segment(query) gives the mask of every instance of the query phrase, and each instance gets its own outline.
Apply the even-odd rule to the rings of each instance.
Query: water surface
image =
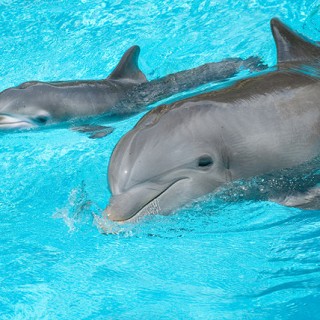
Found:
[[[320,212],[288,208],[266,201],[250,200],[234,201],[213,197],[189,206],[173,216],[150,218],[139,224],[119,227],[116,234],[101,235],[93,222],[92,213],[100,214],[110,198],[107,183],[107,166],[112,151],[119,138],[140,119],[140,115],[111,124],[116,127],[114,133],[104,139],[94,140],[62,127],[0,135],[0,319],[293,319],[318,319],[320,312]],[[319,1],[302,0],[208,1],[149,0],[85,1],[16,1],[2,0],[0,4],[0,30],[1,36],[0,89],[29,80],[97,79],[106,77],[128,47],[137,43],[142,47],[140,65],[149,79],[232,56],[260,55],[269,66],[275,64],[275,49],[268,22],[276,15],[301,33],[315,40],[320,40]]]

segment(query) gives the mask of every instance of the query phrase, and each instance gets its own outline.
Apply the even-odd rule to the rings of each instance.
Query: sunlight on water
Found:
[[[135,223],[121,224],[105,220],[102,213],[110,198],[107,181],[107,166],[113,149],[119,139],[141,119],[142,114],[126,119],[112,120],[106,124],[116,128],[112,134],[102,139],[88,139],[87,135],[72,131],[63,126],[10,134],[0,133],[0,319],[270,319],[318,319],[320,312],[320,212],[286,207],[267,200],[279,197],[284,200],[296,193],[308,200],[310,195],[302,195],[307,183],[317,177],[317,171],[300,179],[284,173],[283,177],[262,177],[228,186],[219,193],[197,201],[168,216],[152,215],[160,210],[156,201],[146,208],[146,216]],[[260,55],[271,67],[275,62],[275,50],[269,26],[269,19],[277,15],[295,29],[316,41],[320,39],[319,1],[293,1],[239,1],[192,1],[117,0],[109,3],[93,0],[71,1],[36,1],[0,0],[1,89],[30,80],[100,79],[107,77],[125,50],[136,43],[141,46],[140,65],[148,79],[230,57]],[[285,184],[293,193],[281,195],[280,191]],[[184,97],[191,93],[182,93],[174,98]],[[215,86],[211,84],[200,89],[206,90]]]

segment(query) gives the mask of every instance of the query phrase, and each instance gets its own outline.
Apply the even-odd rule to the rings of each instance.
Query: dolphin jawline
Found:
[[[19,129],[23,128],[26,129],[30,129],[35,127],[35,126],[32,122],[25,120],[16,120],[18,121],[10,122],[4,122],[0,123],[0,129],[6,130],[7,129],[9,130],[13,128]]]
[[[18,121],[16,122],[10,122],[0,123],[0,126],[16,124],[23,123],[30,123],[26,121]]]
[[[180,181],[190,179],[187,177],[183,177],[175,180],[150,200],[139,209],[137,210],[126,219],[118,219],[110,218],[110,212],[108,213],[109,209],[110,211],[110,206],[107,207],[104,212],[104,215],[110,220],[121,223],[124,222],[137,222],[141,215],[141,218],[147,215],[155,214],[160,212],[161,210],[159,203],[157,202],[160,197]],[[153,209],[159,212],[150,212]],[[151,210],[149,211],[149,206]],[[142,211],[146,210],[146,212]],[[151,205],[154,204],[154,206]]]

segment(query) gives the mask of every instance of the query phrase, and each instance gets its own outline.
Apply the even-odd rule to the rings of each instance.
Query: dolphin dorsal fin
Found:
[[[310,42],[302,36],[299,35],[283,23],[277,18],[273,18],[270,23],[273,36],[276,44],[277,50],[277,58],[278,64],[290,62],[288,63],[311,63],[320,62],[320,47]]]
[[[116,67],[107,79],[116,80],[124,80],[132,82],[142,83],[147,81],[145,76],[138,66],[138,59],[140,51],[140,46],[133,46],[127,50],[123,55],[120,61]]]

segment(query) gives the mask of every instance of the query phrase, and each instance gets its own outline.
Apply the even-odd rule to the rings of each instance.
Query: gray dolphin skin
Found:
[[[320,79],[299,71],[299,66],[311,65],[319,69],[320,55],[320,48],[307,41],[291,30],[277,19],[271,19],[271,28],[276,44],[279,63],[277,70],[241,80],[226,88],[199,95],[167,105],[160,106],[152,110],[143,117],[132,130],[122,137],[113,152],[108,169],[109,186],[112,194],[109,205],[103,215],[114,221],[133,221],[144,215],[158,213],[165,214],[201,196],[215,191],[221,186],[231,181],[256,176],[286,168],[293,168],[314,158],[320,153]],[[294,69],[284,68],[289,63]]]
[[[16,87],[7,89],[0,93],[0,130],[37,127],[66,120],[104,114],[119,115],[137,113],[144,107],[181,91],[188,90],[209,82],[223,80],[233,76],[245,67],[253,70],[265,67],[258,58],[252,57],[244,60],[239,58],[229,59],[215,63],[209,63],[196,68],[169,75],[149,82],[138,66],[138,59],[140,51],[139,46],[134,46],[126,51],[119,63],[112,73],[105,80],[89,81],[41,82],[33,81],[24,83]]]

